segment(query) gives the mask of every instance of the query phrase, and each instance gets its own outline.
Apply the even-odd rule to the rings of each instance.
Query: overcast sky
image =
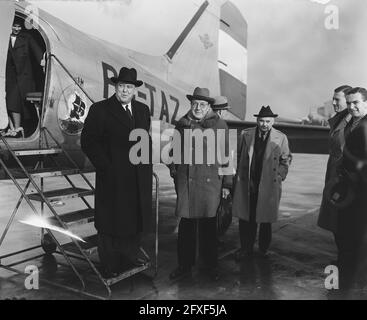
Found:
[[[308,114],[310,107],[320,106],[329,99],[334,88],[343,84],[349,84],[353,86],[367,86],[367,49],[365,33],[367,29],[367,0],[233,0],[248,22],[248,119],[262,104],[270,104],[274,110],[287,110],[287,114],[281,114],[285,117],[302,117]],[[55,1],[38,0],[33,3],[80,29],[110,41],[123,42],[126,47],[158,55],[165,53],[197,8],[204,0],[130,0],[108,1]],[[339,9],[339,30],[327,30],[324,25],[327,14],[324,10],[332,4]],[[122,27],[118,30],[113,28],[117,21]]]

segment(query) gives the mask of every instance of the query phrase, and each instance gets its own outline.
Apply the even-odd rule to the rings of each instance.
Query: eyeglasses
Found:
[[[191,105],[193,107],[191,108],[196,108],[198,107],[202,109],[206,109],[209,105],[209,103],[207,102],[199,102],[201,103],[194,101],[193,101]]]

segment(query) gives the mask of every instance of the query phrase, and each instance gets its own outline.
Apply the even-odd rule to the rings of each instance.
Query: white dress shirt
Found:
[[[15,43],[16,39],[16,36],[11,36],[13,35],[10,36],[12,47],[14,48]]]
[[[127,111],[127,107],[128,108],[132,116],[133,112],[132,114],[132,110],[131,101],[129,104],[125,105],[124,104],[122,105],[126,112]]]

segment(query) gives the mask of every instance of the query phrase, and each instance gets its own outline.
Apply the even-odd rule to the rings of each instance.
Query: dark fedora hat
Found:
[[[253,116],[258,117],[278,117],[278,114],[274,114],[271,109],[270,106],[265,107],[263,106],[262,106],[260,111],[259,114],[256,114]]]
[[[124,67],[123,66],[120,70],[118,77],[113,77],[109,79],[115,84],[119,82],[133,84],[137,87],[140,87],[143,83],[143,81],[139,80],[137,80],[137,73],[136,69],[132,68],[131,69]]]
[[[228,104],[228,100],[227,97],[223,96],[218,96],[214,98],[214,102],[212,106],[212,108],[214,111],[219,110],[228,110],[230,108]]]
[[[24,19],[23,19],[19,17],[15,16],[13,22],[12,26],[13,25],[21,25],[19,26],[24,27]]]
[[[210,97],[210,94],[209,89],[205,88],[196,87],[192,95],[186,95],[186,96],[190,101],[195,100],[203,100],[208,102],[213,105],[214,99]]]

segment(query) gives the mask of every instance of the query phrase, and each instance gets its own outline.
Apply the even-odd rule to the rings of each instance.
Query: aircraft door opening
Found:
[[[5,79],[6,63],[8,47],[6,46],[0,46],[0,130],[5,129],[8,125],[8,118],[6,106],[5,95]],[[14,18],[14,14],[15,10],[14,5],[12,1],[0,1],[0,43],[4,44],[9,42],[9,36],[11,32],[12,24]]]
[[[8,14],[8,24],[11,26],[6,28],[6,32],[1,33],[2,43],[7,44],[1,50],[2,67],[1,72],[1,76],[5,80],[1,82],[6,85],[1,88],[1,125],[0,129],[4,129],[3,134],[9,138],[26,138],[32,136],[37,130],[39,124],[45,85],[45,67],[46,43],[39,29],[35,28],[30,29],[26,28],[25,20],[25,16],[17,11],[16,15],[13,8],[13,14]]]

